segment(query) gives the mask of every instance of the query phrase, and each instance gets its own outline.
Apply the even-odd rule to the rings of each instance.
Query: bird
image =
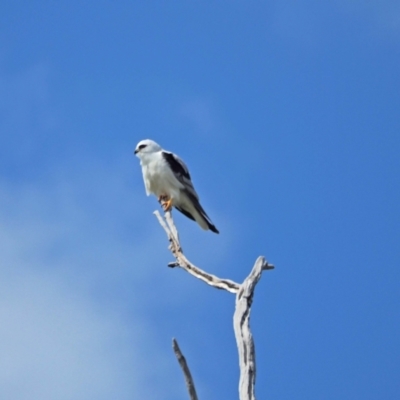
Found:
[[[185,163],[175,154],[165,150],[153,140],[147,139],[140,141],[135,148],[134,153],[140,160],[147,197],[153,193],[158,199],[165,211],[169,211],[174,207],[188,218],[198,223],[202,229],[211,231],[218,234],[219,232],[203,208],[200,203],[198,194],[194,188],[189,171]]]

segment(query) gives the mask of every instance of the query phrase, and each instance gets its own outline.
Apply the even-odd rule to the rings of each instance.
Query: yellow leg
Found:
[[[170,211],[172,207],[172,199],[167,199],[169,200],[164,200],[161,204],[165,212],[166,211]]]

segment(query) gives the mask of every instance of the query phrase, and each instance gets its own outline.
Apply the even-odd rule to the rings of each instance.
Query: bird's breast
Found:
[[[153,161],[144,166],[143,167],[143,173],[145,178],[146,184],[150,192],[154,194],[158,197],[162,195],[167,195],[172,198],[176,198],[180,188],[176,185],[179,184],[169,168],[163,162],[157,161]]]

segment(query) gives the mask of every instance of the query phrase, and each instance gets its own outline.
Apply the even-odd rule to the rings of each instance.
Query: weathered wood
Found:
[[[170,249],[177,261],[167,264],[171,267],[180,267],[197,278],[216,288],[226,290],[232,293],[236,293],[241,285],[229,279],[221,279],[214,275],[208,273],[199,268],[192,263],[184,256],[179,240],[178,234],[174,223],[171,216],[171,212],[169,211],[165,213],[165,219],[161,216],[159,212],[155,211],[154,213],[167,234],[170,244]]]
[[[268,263],[265,258],[260,256],[256,261],[251,272],[242,284],[237,283],[228,279],[221,279],[200,269],[192,264],[184,255],[180,243],[178,233],[172,218],[171,211],[166,211],[164,219],[157,210],[154,213],[167,234],[170,243],[169,247],[176,260],[168,264],[171,267],[180,267],[197,278],[218,289],[223,289],[236,294],[235,310],[234,317],[234,330],[239,356],[240,377],[239,382],[239,396],[240,400],[255,400],[255,383],[256,373],[255,350],[253,338],[250,328],[250,313],[255,287],[261,277],[262,271],[274,269],[273,265]]]
[[[253,298],[255,286],[261,277],[262,271],[270,267],[264,257],[259,257],[256,261],[252,271],[242,284],[236,296],[234,319],[234,329],[239,355],[240,376],[239,385],[239,396],[240,400],[255,400],[255,383],[256,373],[255,350],[253,338],[250,328],[250,314]]]
[[[176,357],[184,375],[185,381],[187,388],[189,394],[190,400],[198,400],[197,394],[195,389],[194,382],[185,358],[183,355],[175,338],[173,338],[173,349]]]

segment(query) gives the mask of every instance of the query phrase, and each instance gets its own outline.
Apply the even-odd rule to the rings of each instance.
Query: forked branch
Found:
[[[259,257],[249,275],[242,284],[226,279],[222,279],[208,273],[193,265],[184,255],[180,243],[178,233],[172,218],[170,210],[165,213],[165,219],[161,216],[159,212],[155,211],[154,213],[167,234],[170,244],[170,249],[175,258],[174,262],[167,264],[171,267],[180,267],[197,278],[218,289],[223,289],[236,294],[236,298],[234,318],[234,329],[239,355],[240,376],[239,385],[239,396],[240,400],[255,400],[255,384],[256,370],[254,342],[250,328],[250,313],[255,287],[261,277],[263,270],[269,270],[275,267],[266,261],[264,257]],[[174,340],[174,346],[178,344]]]

